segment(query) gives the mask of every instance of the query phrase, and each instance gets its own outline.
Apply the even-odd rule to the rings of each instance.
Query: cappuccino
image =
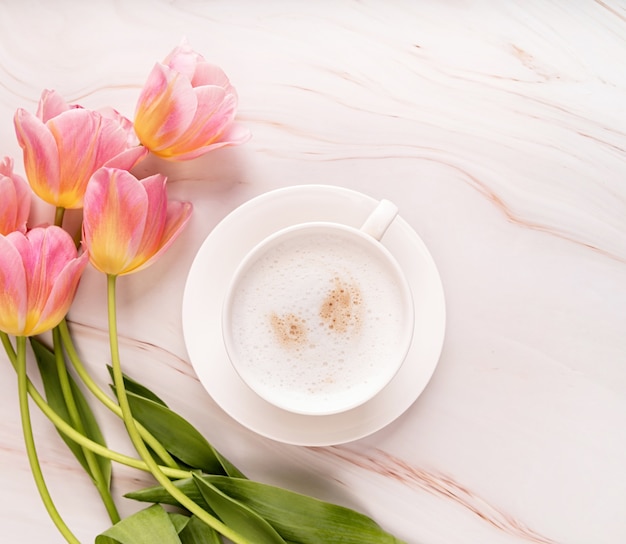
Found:
[[[229,353],[240,375],[261,397],[288,410],[304,413],[332,413],[347,409],[374,395],[395,373],[410,343],[407,324],[412,322],[412,303],[405,280],[391,258],[382,247],[372,250],[373,238],[336,229],[294,230],[265,245],[260,251],[254,252],[238,273],[225,316],[230,336],[226,335]]]

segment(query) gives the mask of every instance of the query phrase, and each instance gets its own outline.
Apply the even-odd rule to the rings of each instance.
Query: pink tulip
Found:
[[[11,232],[18,230],[22,232],[26,232],[26,225],[30,211],[31,195],[30,189],[26,181],[20,176],[13,172],[13,162],[11,158],[5,157],[0,163],[0,234],[5,235]]]
[[[192,203],[167,200],[165,176],[158,174],[139,180],[125,170],[105,167],[96,172],[89,183],[84,200],[83,240],[89,252],[90,261],[95,268],[108,275],[124,275],[138,271],[152,264],[173,242],[182,231],[192,212]]]
[[[30,336],[39,334],[55,327],[67,313],[76,291],[82,272],[87,264],[88,255],[84,253],[79,257],[71,236],[64,230],[56,226],[33,228],[25,234],[17,231],[0,237],[0,330],[16,336]]]
[[[234,122],[238,99],[236,92],[223,71],[219,68],[206,62],[204,58],[184,43],[172,51],[162,63],[157,63],[150,74],[137,103],[134,126],[140,141],[154,154],[166,159],[179,160],[192,159],[220,147],[240,144],[250,139],[249,131]]]
[[[132,126],[129,121],[116,112],[108,110],[102,113],[86,109],[76,105],[69,105],[54,91],[47,90],[42,93],[36,116],[22,109],[18,109],[14,117],[14,122],[18,141],[23,150],[26,176],[34,192],[45,201],[55,206],[65,208],[81,208],[87,183],[97,169],[113,160],[116,167],[130,168],[147,152],[133,142]]]

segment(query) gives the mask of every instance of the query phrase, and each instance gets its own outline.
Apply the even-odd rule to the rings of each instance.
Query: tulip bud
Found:
[[[103,167],[94,174],[85,193],[83,213],[83,242],[88,250],[91,263],[95,268],[108,275],[124,275],[138,271],[150,265],[168,248],[182,231],[192,212],[192,203],[167,200],[165,176],[158,174],[139,180],[125,170]]]
[[[163,62],[155,65],[144,86],[137,104],[134,125],[138,138],[152,153],[165,159],[178,160],[192,159],[220,147],[244,143],[250,136],[249,131],[234,122],[238,100],[236,92],[223,71],[219,68],[206,62],[204,58],[184,43],[172,51]]]
[[[75,294],[81,275],[88,262],[86,252],[79,257],[71,236],[64,230],[55,226],[33,228],[26,233],[16,231],[4,236],[0,235],[0,330],[16,336],[33,336],[51,329],[58,325],[68,311]]]

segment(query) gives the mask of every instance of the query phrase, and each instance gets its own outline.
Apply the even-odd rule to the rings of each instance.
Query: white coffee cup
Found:
[[[302,223],[282,229],[264,239],[249,252],[238,266],[225,297],[222,314],[223,339],[231,363],[243,381],[258,395],[273,405],[294,413],[313,415],[327,415],[352,409],[371,399],[389,383],[403,363],[411,342],[414,324],[413,300],[408,282],[394,257],[380,241],[398,213],[397,207],[388,200],[382,200],[359,229],[338,223],[326,222]]]

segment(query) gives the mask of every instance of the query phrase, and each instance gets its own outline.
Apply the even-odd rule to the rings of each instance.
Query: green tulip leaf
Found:
[[[243,504],[226,495],[209,482],[194,474],[193,478],[204,500],[224,523],[255,544],[285,544],[284,540],[269,523],[255,512]]]
[[[123,373],[123,378],[126,391],[134,394],[143,398],[151,400],[165,407],[167,406],[165,402],[153,392],[151,390],[124,374]],[[108,373],[113,381],[113,369],[111,365],[107,365]]]
[[[369,517],[345,507],[326,502],[281,488],[245,479],[211,475],[203,475],[195,479],[200,479],[230,498],[247,507],[266,520],[281,536],[285,541],[305,544],[403,544],[403,542],[384,530]],[[176,501],[160,485],[127,494],[126,497],[141,501],[177,505]],[[201,504],[206,501],[206,497],[200,493],[192,478],[175,482],[176,486],[191,499]]]
[[[125,518],[95,538],[95,544],[182,544],[175,525],[170,515],[159,505],[153,505]]]
[[[191,519],[186,515],[173,512],[168,512],[168,515],[172,524],[179,535],[184,529]]]
[[[148,399],[138,396],[133,393],[128,393],[128,399],[134,417],[151,432],[160,443],[174,456],[189,466],[210,473],[225,474],[227,470],[221,457],[199,432],[183,418],[168,408]]]
[[[241,478],[246,478],[235,466],[218,452],[213,447],[193,425],[172,410],[160,399],[146,388],[125,376],[125,384],[130,384],[127,393],[128,398],[134,418],[142,424],[163,446],[172,455],[193,469],[201,470],[207,473],[219,474]]]
[[[147,502],[165,504],[175,506],[180,506],[177,500],[172,497],[163,487],[158,485],[126,493],[124,497],[143,502]],[[208,509],[208,505],[204,500],[197,486],[192,478],[188,478],[173,481],[172,484],[178,488],[183,493],[206,510]]]
[[[47,401],[50,406],[63,420],[72,426],[72,423],[62,391],[56,366],[55,353],[35,337],[31,337],[30,341],[41,376]],[[71,389],[86,436],[101,445],[106,446],[106,442],[95,417],[85,397],[69,372],[68,377]],[[94,478],[84,454],[82,447],[62,433],[59,434],[87,473]],[[109,486],[111,478],[111,464],[110,460],[102,457],[96,456],[102,475]]]
[[[179,537],[182,543],[183,544],[222,544],[221,538],[217,532],[205,523],[195,516],[191,516],[188,520],[188,522],[179,533]]]
[[[385,531],[369,517],[348,508],[326,502],[281,488],[252,481],[221,477],[207,476],[204,478],[225,494],[246,505],[270,522],[284,538],[305,544],[331,543],[354,544],[401,544],[400,540]]]

